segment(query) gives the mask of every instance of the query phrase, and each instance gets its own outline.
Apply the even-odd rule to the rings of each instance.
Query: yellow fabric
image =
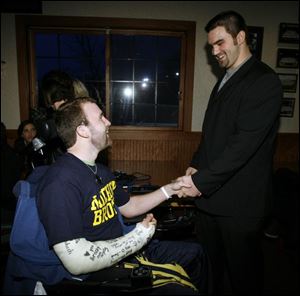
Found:
[[[197,291],[197,288],[189,281],[190,279],[185,271],[179,264],[175,263],[171,263],[161,264],[153,263],[143,256],[140,255],[135,257],[141,265],[147,266],[151,268],[152,274],[152,283],[153,287],[157,287],[171,283],[175,283],[187,286]],[[125,262],[124,265],[125,268],[134,268],[139,266],[138,264]],[[168,270],[173,271],[173,273],[168,271]]]

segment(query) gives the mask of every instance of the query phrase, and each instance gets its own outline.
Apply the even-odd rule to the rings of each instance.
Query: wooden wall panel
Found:
[[[177,169],[186,169],[191,159],[193,154],[197,148],[200,141],[201,135],[200,133],[196,133],[158,132],[149,132],[148,135],[141,135],[140,139],[135,138],[133,139],[125,139],[123,134],[121,139],[116,135],[112,134],[113,141],[113,145],[109,152],[109,159],[113,161],[117,160],[136,161],[160,161],[173,162]]]
[[[131,139],[131,134],[127,134],[128,138],[126,140],[126,133],[123,133],[121,138],[114,134],[112,135],[113,141],[113,146],[110,150],[109,155],[110,160],[144,161],[162,161],[173,162],[178,169],[183,170],[187,167],[201,139],[201,133],[197,132],[175,133],[169,132],[169,137],[162,136],[161,132],[157,131],[147,135],[145,134],[140,137],[136,135]],[[283,134],[278,134],[276,150],[274,158],[274,167],[287,166],[285,167],[297,168],[299,160],[299,134],[289,133],[285,133]]]
[[[173,163],[178,170],[183,171],[189,164],[195,150],[196,150],[201,139],[201,132],[186,132],[164,131],[144,131],[142,132],[129,130],[127,131],[111,131],[111,137],[113,140],[113,147],[109,149],[108,157],[110,161],[164,161],[169,163]],[[280,167],[284,166],[299,170],[299,133],[278,133],[276,150],[274,158],[274,167]],[[8,143],[12,146],[17,136],[17,130],[7,130]]]

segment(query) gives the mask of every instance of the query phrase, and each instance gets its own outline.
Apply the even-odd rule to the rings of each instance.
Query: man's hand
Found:
[[[141,223],[142,223],[143,226],[147,228],[152,225],[154,225],[154,227],[156,227],[157,221],[154,217],[152,213],[147,214],[146,216]]]
[[[181,192],[182,188],[189,188],[192,186],[188,183],[186,183],[181,180],[177,179],[177,180],[172,181],[172,183],[170,183],[164,186],[164,187],[166,191],[169,196],[176,195],[177,195]]]
[[[180,184],[184,184],[186,185],[182,186],[178,193],[177,192],[178,197],[184,197],[188,196],[192,197],[201,196],[202,194],[197,188],[194,184],[192,180],[191,175],[187,175],[189,176],[183,176],[176,179],[176,183],[177,182]]]
[[[192,167],[188,167],[185,174],[187,176],[189,176],[197,172],[198,170]]]

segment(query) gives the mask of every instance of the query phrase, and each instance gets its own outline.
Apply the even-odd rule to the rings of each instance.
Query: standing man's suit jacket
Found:
[[[261,217],[265,215],[270,205],[272,169],[275,140],[279,124],[279,117],[282,95],[281,83],[275,72],[265,64],[252,57],[226,82],[222,89],[218,92],[219,81],[213,89],[204,118],[201,142],[190,164],[199,171],[191,176],[194,183],[203,195],[195,200],[197,207],[209,213],[227,216],[238,216]]]

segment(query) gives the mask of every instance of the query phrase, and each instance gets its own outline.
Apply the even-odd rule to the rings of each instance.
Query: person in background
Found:
[[[181,196],[194,196],[197,208],[195,219],[195,229],[198,241],[205,247],[211,260],[214,285],[214,295],[224,295],[224,270],[227,269],[233,295],[263,295],[263,256],[261,248],[262,229],[264,218],[271,209],[272,199],[272,178],[273,158],[275,147],[275,140],[279,125],[279,117],[282,95],[281,83],[277,75],[269,66],[253,57],[249,49],[249,43],[247,27],[244,18],[238,13],[234,11],[226,11],[217,15],[208,22],[205,28],[212,54],[218,62],[219,66],[225,70],[223,76],[216,84],[212,91],[206,111],[203,124],[201,141],[184,176],[177,179],[192,186],[188,188],[183,188],[179,194]]]
[[[53,162],[61,155],[66,151],[65,147],[60,139],[57,135],[56,129],[53,116],[54,116],[55,111],[62,103],[66,101],[75,99],[75,94],[73,82],[74,82],[73,78],[67,73],[63,71],[57,70],[51,70],[43,76],[41,83],[41,91],[45,104],[47,108],[47,112],[41,108],[31,109],[31,117],[37,128],[39,134],[43,142],[45,142],[47,148],[48,158]]]
[[[68,73],[60,70],[51,70],[43,76],[41,83],[41,91],[45,104],[47,107],[48,112],[45,112],[40,109],[32,109],[31,116],[43,141],[46,143],[47,157],[51,162],[55,162],[58,156],[62,155],[66,150],[63,143],[57,135],[57,133],[53,117],[55,112],[59,107],[62,104],[67,101],[80,97],[88,97],[89,93],[83,82],[76,78],[71,77]],[[108,157],[107,150],[99,152],[98,160],[105,164],[108,164]]]
[[[74,94],[75,98],[84,97],[89,97],[89,93],[86,87],[83,82],[78,79],[75,78],[73,81]]]
[[[72,100],[75,98],[74,84],[74,79],[67,73],[63,71],[57,70],[53,70],[44,75],[41,82],[41,90],[46,106],[57,110],[60,105],[65,101]]]
[[[17,131],[19,137],[15,140],[14,147],[15,150],[20,159],[21,163],[22,172],[25,176],[29,174],[32,170],[34,166],[33,164],[34,156],[34,150],[32,141],[37,135],[37,131],[33,121],[29,120],[25,120],[20,123],[20,124]]]
[[[67,153],[57,159],[55,163],[50,166],[42,180],[38,190],[37,199],[38,212],[47,234],[50,246],[55,252],[65,267],[71,274],[78,275],[93,273],[93,277],[97,277],[97,271],[111,267],[125,258],[141,249],[145,246],[144,255],[154,262],[161,263],[177,262],[183,266],[191,278],[195,286],[201,290],[205,289],[207,268],[205,264],[206,255],[199,244],[188,242],[152,241],[148,244],[154,234],[156,221],[152,214],[147,214],[144,220],[126,235],[122,235],[122,227],[117,215],[117,208],[124,217],[130,218],[145,214],[153,208],[170,198],[185,184],[178,182],[168,184],[155,191],[145,195],[131,196],[117,183],[113,174],[105,165],[95,163],[97,156],[100,151],[111,145],[111,140],[109,136],[109,128],[111,124],[93,99],[89,98],[80,98],[67,102],[60,106],[55,115],[55,120],[58,133],[67,148]],[[164,293],[173,295],[177,291],[184,295],[197,293],[193,289],[186,287],[171,284]],[[103,281],[101,274],[99,274],[99,281]]]
[[[20,159],[13,148],[8,144],[7,139],[6,128],[5,124],[1,121],[1,187],[1,225],[9,224],[10,226],[13,221],[14,213],[16,205],[16,199],[12,191],[14,184],[20,179],[21,175]]]

